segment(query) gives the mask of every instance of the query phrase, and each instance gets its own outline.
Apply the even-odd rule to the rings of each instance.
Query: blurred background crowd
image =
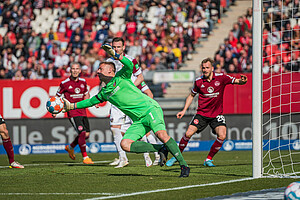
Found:
[[[216,23],[221,23],[221,16],[235,1],[228,1],[227,7],[221,6],[219,0],[175,0],[171,1],[163,0],[152,1],[148,0],[129,0],[125,1],[115,0],[52,0],[48,1],[40,0],[6,0],[0,4],[0,19],[1,23],[0,34],[0,78],[16,80],[52,78],[69,76],[69,67],[71,62],[79,62],[82,67],[82,77],[95,77],[99,63],[106,59],[106,54],[100,48],[103,43],[111,42],[113,37],[123,37],[126,42],[126,53],[137,59],[144,72],[158,70],[177,70],[184,66],[187,60],[192,59],[192,54],[197,54],[196,48],[202,39],[208,37],[212,32]],[[264,2],[264,19],[265,23],[263,34],[264,55],[263,68],[263,73],[278,72],[292,70],[299,70],[299,28],[298,24],[299,10],[299,0],[286,0],[282,5],[282,1],[272,1],[275,5],[270,6],[270,2]],[[229,73],[252,72],[252,11],[250,7],[245,14],[237,19],[228,35],[214,55],[216,71]],[[273,23],[280,19],[287,19],[282,23]],[[284,49],[284,53],[279,51]],[[291,21],[290,16],[294,17]]]

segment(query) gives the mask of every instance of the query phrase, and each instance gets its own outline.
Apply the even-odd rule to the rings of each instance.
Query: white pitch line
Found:
[[[23,164],[23,166],[30,166],[28,167],[33,166],[43,166],[58,165],[71,165],[69,164],[78,165],[85,165],[82,163],[40,163],[38,164]],[[94,161],[94,163],[108,163],[113,161]],[[2,168],[9,168],[9,166],[0,166],[0,170]]]
[[[36,195],[118,195],[115,193],[0,193],[0,195],[27,195],[31,196]]]
[[[239,179],[235,180],[225,181],[213,183],[204,184],[196,185],[191,185],[179,187],[163,189],[152,190],[148,191],[137,192],[126,194],[114,195],[112,196],[98,197],[86,199],[84,200],[93,200],[108,199],[125,197],[138,195],[145,194],[161,192],[176,190],[180,190],[190,188],[201,187],[217,185],[225,184],[230,183],[240,182],[243,181],[252,180],[255,178],[250,177],[248,178]]]

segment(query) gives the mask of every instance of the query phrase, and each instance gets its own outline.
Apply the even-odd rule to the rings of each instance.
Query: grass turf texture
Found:
[[[149,168],[145,167],[144,160],[142,154],[128,154],[130,165],[124,168],[118,169],[108,165],[116,156],[116,153],[89,154],[94,161],[100,161],[93,165],[82,165],[82,158],[80,154],[76,154],[76,161],[70,160],[67,154],[55,154],[22,156],[16,155],[16,160],[25,165],[25,169],[18,169],[0,168],[0,178],[1,182],[0,199],[82,199],[100,197],[146,191],[179,187],[193,185],[197,185],[251,177],[252,175],[252,158],[251,151],[237,151],[233,152],[221,152],[216,155],[214,159],[217,167],[209,168],[203,166],[203,161],[208,152],[185,152],[184,156],[191,169],[190,177],[186,178],[178,178],[180,171],[178,163],[171,167],[166,167],[153,166]],[[119,198],[120,199],[194,199],[222,195],[229,195],[234,193],[273,188],[285,187],[290,183],[300,179],[261,178],[263,179],[258,179],[219,185],[190,188],[179,190],[165,191]],[[0,166],[4,166],[8,164],[6,155],[0,155]],[[37,195],[31,193],[67,193],[65,194],[41,194]],[[75,194],[77,193],[113,193],[111,194]],[[23,193],[18,195],[12,193]],[[153,153],[150,157],[154,158]]]

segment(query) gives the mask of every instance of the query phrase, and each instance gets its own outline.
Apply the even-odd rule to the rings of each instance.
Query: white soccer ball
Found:
[[[64,104],[64,100],[63,102],[62,98],[58,97],[50,97],[48,101],[46,103],[46,107],[49,112],[53,114],[57,114],[61,112],[63,110]]]
[[[295,200],[300,199],[300,181],[299,181],[291,183],[288,187],[287,185],[287,188],[285,189],[284,198],[286,200]]]

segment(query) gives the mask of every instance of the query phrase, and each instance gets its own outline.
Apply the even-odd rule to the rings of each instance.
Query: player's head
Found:
[[[204,78],[208,78],[212,76],[214,68],[213,65],[214,62],[212,58],[208,58],[204,59],[201,63],[201,70],[204,77]]]
[[[112,62],[101,62],[101,63],[97,71],[97,73],[99,77],[99,79],[107,84],[115,75],[116,69],[115,64]]]
[[[125,49],[125,44],[124,40],[120,37],[115,37],[114,39],[113,37],[112,44],[113,49],[117,52],[116,53],[120,54],[124,54],[123,53]]]
[[[81,68],[79,63],[75,62],[71,64],[70,73],[71,71],[71,77],[75,79],[78,78],[81,72]]]

